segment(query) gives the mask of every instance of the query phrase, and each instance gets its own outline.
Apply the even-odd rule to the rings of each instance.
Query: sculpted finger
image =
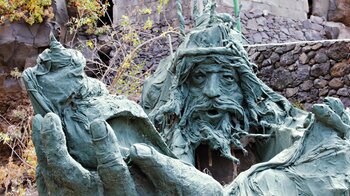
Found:
[[[340,137],[345,138],[349,138],[349,134],[350,126],[344,123],[339,115],[337,113],[336,114],[332,108],[325,104],[314,104],[312,108],[312,112],[315,114],[315,118],[319,121],[323,123],[327,126],[334,129],[338,134]]]
[[[38,164],[42,166],[46,165],[46,157],[43,151],[42,152],[43,147],[41,141],[41,137],[40,132],[41,128],[41,124],[43,120],[43,117],[39,114],[35,115],[35,116],[32,121],[32,140],[35,147],[35,150],[37,157]]]
[[[36,182],[38,191],[40,195],[46,195],[47,191],[44,176],[48,176],[47,170],[47,166],[46,157],[43,151],[43,146],[41,140],[41,132],[40,134],[41,128],[41,124],[43,120],[43,118],[40,114],[36,114],[32,121],[32,140],[34,144],[38,165],[36,169]]]
[[[327,105],[337,114],[341,117],[341,119],[345,124],[350,125],[350,117],[345,108],[344,105],[339,98],[330,97],[326,97],[324,101],[326,105]]]
[[[223,189],[221,185],[211,177],[199,171],[191,165],[187,163],[181,161],[164,155],[158,152],[153,148],[147,145],[143,144],[134,144],[130,150],[130,157],[133,163],[137,165],[147,176],[157,188],[159,194],[164,195],[223,195]]]
[[[340,116],[341,116],[343,112],[345,109],[343,104],[340,100],[340,99],[332,97],[326,97],[324,101],[324,103],[330,107],[334,112]]]
[[[42,121],[41,128],[41,140],[43,145],[43,151],[46,156],[47,164],[47,170],[49,170],[51,176],[56,182],[61,184],[61,186],[70,188],[77,191],[77,187],[85,190],[86,189],[93,188],[95,182],[91,179],[94,178],[89,171],[84,168],[70,156],[67,149],[65,136],[62,128],[61,121],[57,115],[53,113],[49,113],[45,115]]]
[[[106,121],[102,120],[96,120],[91,123],[90,128],[92,135],[96,154],[98,163],[98,173],[103,183],[106,195],[136,195],[136,191],[135,187],[134,182],[131,177],[128,167],[122,157],[117,140],[116,136],[113,130]]]
[[[42,121],[41,128],[41,140],[43,144],[44,150],[49,162],[54,162],[58,161],[63,157],[68,156],[68,151],[66,145],[66,141],[61,122],[60,118],[55,114],[53,113],[49,113],[47,114],[46,114]]]

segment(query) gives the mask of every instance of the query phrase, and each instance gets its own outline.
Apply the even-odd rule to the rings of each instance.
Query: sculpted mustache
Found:
[[[198,100],[194,100],[189,106],[191,107],[192,106],[191,110],[195,111],[208,110],[208,108],[211,108],[218,109],[230,112],[236,114],[236,117],[240,117],[239,118],[244,116],[244,110],[242,106],[235,100],[229,97],[225,97],[219,97],[214,99],[200,98]]]
[[[220,97],[216,99],[215,100],[213,103],[213,107],[219,109],[230,112],[230,113],[234,113],[236,118],[241,119],[243,119],[244,115],[244,109],[236,100],[229,97]]]
[[[209,109],[210,108],[218,109],[222,110],[227,111],[234,114],[237,119],[244,120],[245,116],[244,110],[243,108],[237,101],[230,97],[226,96],[222,96],[214,99],[209,99],[205,97],[200,97],[193,99],[190,98],[185,107],[186,108],[181,119],[182,119],[179,124],[184,126],[185,125],[188,118],[189,117],[196,111],[204,111]]]

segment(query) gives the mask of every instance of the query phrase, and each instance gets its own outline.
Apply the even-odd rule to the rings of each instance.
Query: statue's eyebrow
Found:
[[[195,74],[200,73],[201,73],[205,74],[206,72],[205,68],[196,66],[193,70],[193,71]]]
[[[195,70],[194,69],[194,74],[196,74],[200,73],[205,74],[206,72],[207,71],[200,68]]]
[[[223,68],[225,69],[220,72],[228,73],[232,74],[235,79],[238,80],[239,80],[239,75],[235,68],[229,67],[230,68],[225,67]]]

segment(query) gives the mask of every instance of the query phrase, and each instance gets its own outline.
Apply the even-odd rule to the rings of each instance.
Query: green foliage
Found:
[[[11,69],[10,76],[12,76],[14,78],[19,79],[20,78],[22,74],[18,69],[17,67],[15,68],[12,70]]]
[[[30,105],[26,106],[20,105],[15,109],[13,109],[7,117],[0,115],[0,122],[5,122],[4,124],[0,124],[0,145],[7,146],[11,152],[6,164],[0,166],[0,187],[5,188],[5,195],[26,195],[28,189],[34,189],[35,175],[37,160],[33,144],[30,137],[31,133],[30,126],[31,122],[32,110]]]
[[[153,24],[153,20],[150,19],[150,17],[144,22],[142,30],[139,27],[140,21],[136,22],[132,22],[129,16],[123,15],[120,21],[120,25],[122,32],[120,39],[111,41],[113,43],[120,43],[121,45],[115,47],[120,49],[124,48],[128,48],[129,52],[119,60],[113,63],[119,64],[119,68],[115,72],[115,76],[112,80],[110,87],[111,92],[116,94],[128,96],[130,99],[137,100],[139,99],[141,93],[143,80],[149,76],[150,72],[144,69],[145,64],[146,60],[140,63],[135,63],[134,59],[136,58],[141,48],[148,40],[144,40],[144,37],[140,36],[146,34],[144,31],[152,28]],[[151,14],[152,10],[149,8],[145,8],[139,11],[135,14]],[[117,32],[113,32],[112,34],[118,34]]]
[[[11,138],[9,137],[10,136],[5,133],[0,132],[0,143],[2,140],[3,144],[5,144],[11,140]]]
[[[292,101],[292,105],[297,108],[303,110],[307,111],[306,110],[306,109],[303,103],[302,103],[298,101],[294,101],[293,103]]]
[[[27,117],[28,119],[28,114],[26,110],[22,109],[16,109],[12,111],[12,116],[14,120],[18,121],[22,121],[26,120]]]
[[[145,8],[139,11],[141,14],[151,14],[152,12],[153,11],[149,8]]]
[[[153,28],[154,22],[149,16],[144,22],[145,15],[149,15],[152,14],[152,8],[143,8],[135,10],[133,13],[128,13],[128,15],[122,15],[117,26],[110,29],[108,33],[104,33],[103,37],[104,43],[102,45],[96,40],[81,41],[81,45],[74,48],[81,50],[89,49],[94,54],[102,54],[101,49],[103,48],[103,54],[106,48],[113,48],[112,52],[105,55],[108,59],[101,60],[100,55],[94,55],[89,59],[87,59],[87,63],[94,66],[88,66],[87,68],[90,73],[92,72],[98,78],[109,85],[109,89],[112,94],[125,95],[130,99],[137,101],[139,100],[141,93],[143,81],[151,74],[151,70],[145,69],[146,62],[152,58],[140,60],[139,54],[141,54],[143,50],[148,50],[149,45],[155,43],[161,39],[166,39],[166,34],[171,33],[178,33],[169,26],[168,31],[162,32],[156,32],[161,35],[156,36],[149,33],[149,30]],[[166,0],[159,2],[162,8],[170,1]]]
[[[144,30],[151,29],[153,25],[153,20],[151,20],[148,16],[147,22],[146,20],[145,24],[143,28]]]
[[[76,10],[77,14],[76,16],[72,17],[70,22],[71,26],[70,30],[72,31],[70,32],[76,31],[81,28],[84,27],[86,33],[91,34],[101,33],[105,32],[106,27],[97,27],[96,25],[99,18],[105,15],[107,10],[108,6],[110,6],[108,0],[107,0],[103,3],[102,1],[98,0],[68,0],[68,7],[69,7]]]
[[[162,9],[163,11],[164,6],[168,5],[169,1],[170,0],[159,0],[159,5],[157,7],[157,12],[160,13],[161,13]]]
[[[124,95],[136,101],[138,100],[141,94],[143,80],[149,76],[150,72],[149,71],[143,72],[144,66],[145,66],[145,62],[139,63],[140,64],[136,64],[131,60],[127,60],[122,63],[121,69],[118,70],[117,75],[113,80],[113,84],[112,84],[110,89],[117,94],[122,95]]]
[[[11,21],[9,22],[19,21],[23,19],[24,21],[31,25],[35,23],[42,23],[45,18],[50,19],[52,19],[54,15],[53,10],[51,6],[51,0],[0,0],[0,24],[4,23],[7,20]]]
[[[94,48],[94,44],[92,40],[88,40],[86,43],[89,48],[92,49]]]

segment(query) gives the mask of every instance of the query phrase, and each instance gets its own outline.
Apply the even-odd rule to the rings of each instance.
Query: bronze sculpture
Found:
[[[314,105],[312,114],[295,108],[283,97],[274,92],[257,78],[253,71],[253,67],[242,47],[231,35],[232,24],[229,18],[211,11],[206,13],[196,22],[197,26],[186,38],[174,57],[170,57],[163,61],[154,76],[146,83],[142,101],[142,105],[162,135],[170,150],[163,142],[150,121],[139,106],[121,97],[109,95],[104,86],[95,80],[89,78],[83,74],[84,59],[79,52],[64,48],[52,37],[51,48],[40,56],[36,67],[25,71],[24,78],[36,115],[33,122],[33,138],[38,158],[38,188],[41,195],[212,195],[321,195],[335,195],[348,193],[350,185],[349,135],[350,113],[338,99],[327,98],[325,104]],[[252,167],[239,175],[229,186],[223,187],[211,177],[195,169],[194,165],[203,172],[203,164],[209,162],[205,167],[213,165],[214,160],[200,158],[195,150],[204,144],[208,153],[217,153],[216,157],[225,160],[228,165],[235,166],[239,159],[244,160],[246,155],[259,157],[251,163]],[[231,178],[221,175],[219,171],[227,171],[227,167],[205,170],[220,182],[229,183],[235,176],[231,173]],[[237,172],[234,167],[228,172]],[[244,156],[236,157],[240,152]]]

